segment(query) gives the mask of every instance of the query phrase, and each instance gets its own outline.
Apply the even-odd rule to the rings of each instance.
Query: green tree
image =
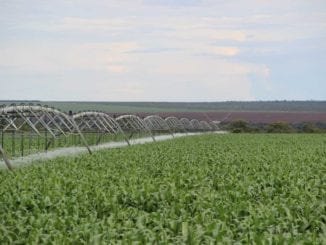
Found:
[[[248,122],[247,122],[243,120],[239,120],[235,121],[232,121],[229,125],[229,130],[233,133],[237,133],[250,132],[251,130],[249,126]]]
[[[294,132],[294,130],[292,126],[289,123],[285,122],[276,122],[269,124],[267,127],[267,132],[270,133],[290,133]]]
[[[302,127],[302,132],[307,133],[318,133],[322,131],[320,129],[316,127],[316,125],[310,122],[306,123],[304,123]]]

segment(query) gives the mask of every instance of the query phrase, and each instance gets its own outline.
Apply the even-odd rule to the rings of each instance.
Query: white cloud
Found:
[[[103,43],[96,43],[80,44],[70,43],[60,44],[43,42],[37,43],[22,43],[18,42],[14,44],[0,45],[0,66],[17,69],[23,71],[31,71],[44,73],[45,72],[53,72],[75,70],[98,70],[121,73],[128,70],[127,66],[131,55],[127,53],[140,47],[137,43],[133,42]]]
[[[64,18],[53,23],[45,23],[41,24],[39,23],[35,24],[35,28],[38,28],[49,31],[70,31],[91,32],[107,32],[109,31],[115,33],[130,29],[133,25],[132,18],[92,18],[70,17],[64,17]]]
[[[0,32],[0,69],[18,74],[31,75],[36,82],[50,81],[48,85],[54,93],[58,77],[62,82],[60,89],[70,89],[86,99],[96,98],[100,100],[148,99],[195,100],[252,99],[253,83],[255,79],[266,87],[270,84],[270,77],[275,65],[273,60],[265,59],[267,66],[256,56],[284,55],[285,59],[288,50],[298,41],[325,38],[326,15],[322,8],[318,9],[311,1],[298,0],[294,2],[290,0],[261,1],[255,0],[241,1],[203,0],[199,2],[182,0],[177,3],[177,8],[175,1],[145,2],[143,0],[81,1],[76,2],[59,0],[52,3],[33,2],[17,8],[16,4],[10,4],[12,13],[4,7],[0,12],[1,27]],[[5,85],[15,91],[14,85],[9,83]],[[306,48],[307,44],[296,47]]]
[[[131,42],[123,43],[97,43],[61,45],[55,45],[49,46],[37,44],[16,44],[14,49],[5,48],[0,58],[0,66],[5,66],[31,74],[47,74],[47,77],[54,77],[58,74],[62,74],[60,80],[65,82],[63,86],[65,91],[72,91],[81,95],[83,99],[90,99],[94,95],[99,100],[198,100],[202,98],[209,100],[238,99],[252,99],[250,75],[264,74],[268,75],[265,68],[258,65],[235,62],[231,62],[225,59],[213,58],[208,58],[204,56],[195,56],[190,54],[169,52],[157,53],[134,53],[130,51],[140,48],[139,44]],[[84,77],[77,74],[80,73],[90,72],[103,75],[96,78]],[[234,53],[233,47],[224,47],[223,52],[229,55],[230,50]],[[52,91],[56,94],[56,86],[52,82]],[[68,73],[76,74],[72,78]],[[69,99],[68,97],[62,99]]]
[[[248,63],[240,62],[229,61],[228,59],[203,56],[200,55],[196,56],[179,53],[176,54],[172,52],[171,53],[165,52],[167,53],[160,53],[140,54],[139,59],[138,65],[145,70],[149,70],[154,72],[160,75],[174,75],[178,76],[183,75],[188,75],[201,76],[209,74],[212,80],[216,79],[220,76],[225,75],[246,76],[252,73],[259,74],[266,73],[266,68],[265,66]]]
[[[120,65],[110,65],[107,67],[109,72],[120,73],[126,72],[127,70],[128,69],[124,66]]]
[[[212,47],[212,53],[214,54],[226,56],[230,56],[230,57],[238,55],[240,52],[239,48],[235,47]]]

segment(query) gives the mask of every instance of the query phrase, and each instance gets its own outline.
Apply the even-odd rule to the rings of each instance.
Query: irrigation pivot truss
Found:
[[[177,118],[173,116],[169,117],[168,116],[165,120],[167,123],[169,127],[173,133],[180,132],[187,132],[183,123],[182,122],[182,121]]]
[[[96,142],[96,144],[99,144],[103,136],[107,134],[112,135],[114,135],[121,134],[126,142],[130,145],[129,141],[126,136],[124,132],[119,124],[116,120],[105,113],[101,112],[93,111],[88,111],[86,112],[81,112],[76,114],[72,116],[72,118],[81,132],[86,134],[90,133],[92,134],[97,133],[98,135]]]
[[[151,115],[144,118],[144,121],[147,127],[151,130],[153,134],[158,133],[170,133],[173,137],[173,133],[172,130],[169,126],[167,122],[161,117],[157,115]]]
[[[163,118],[156,115],[151,115],[144,118],[134,115],[122,115],[116,118],[111,117],[107,113],[99,111],[90,111],[80,112],[73,115],[69,115],[54,108],[40,105],[28,104],[12,105],[0,107],[0,154],[4,160],[8,168],[12,169],[10,162],[10,158],[48,150],[52,148],[82,145],[91,153],[90,145],[96,145],[109,140],[125,140],[129,146],[131,137],[141,137],[145,135],[150,136],[155,142],[155,135],[160,134],[169,134],[195,132],[206,132],[219,130],[216,122],[208,121],[200,121],[193,119],[172,117]]]

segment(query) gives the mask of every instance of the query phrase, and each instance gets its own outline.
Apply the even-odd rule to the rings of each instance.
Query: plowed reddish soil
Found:
[[[189,112],[162,112],[157,114],[164,118],[170,116],[174,116],[178,118],[187,117],[185,118],[193,119],[195,118],[201,120],[228,121],[241,120],[245,120],[249,122],[260,123],[268,123],[280,121],[292,123],[301,122],[326,122],[326,113],[298,112],[231,112]],[[144,117],[148,115],[152,115],[154,113],[137,113],[137,116]],[[116,116],[121,113],[109,113]]]

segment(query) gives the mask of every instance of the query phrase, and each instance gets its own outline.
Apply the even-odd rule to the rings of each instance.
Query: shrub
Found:
[[[294,128],[289,124],[286,122],[276,122],[269,124],[267,127],[267,132],[270,133],[291,133],[295,132]]]
[[[235,121],[232,121],[229,125],[229,130],[233,133],[238,133],[249,132],[251,131],[249,126],[248,122],[247,122],[243,120],[239,120]]]
[[[314,123],[304,123],[301,130],[304,133],[319,133],[322,131],[319,128],[318,129]]]

